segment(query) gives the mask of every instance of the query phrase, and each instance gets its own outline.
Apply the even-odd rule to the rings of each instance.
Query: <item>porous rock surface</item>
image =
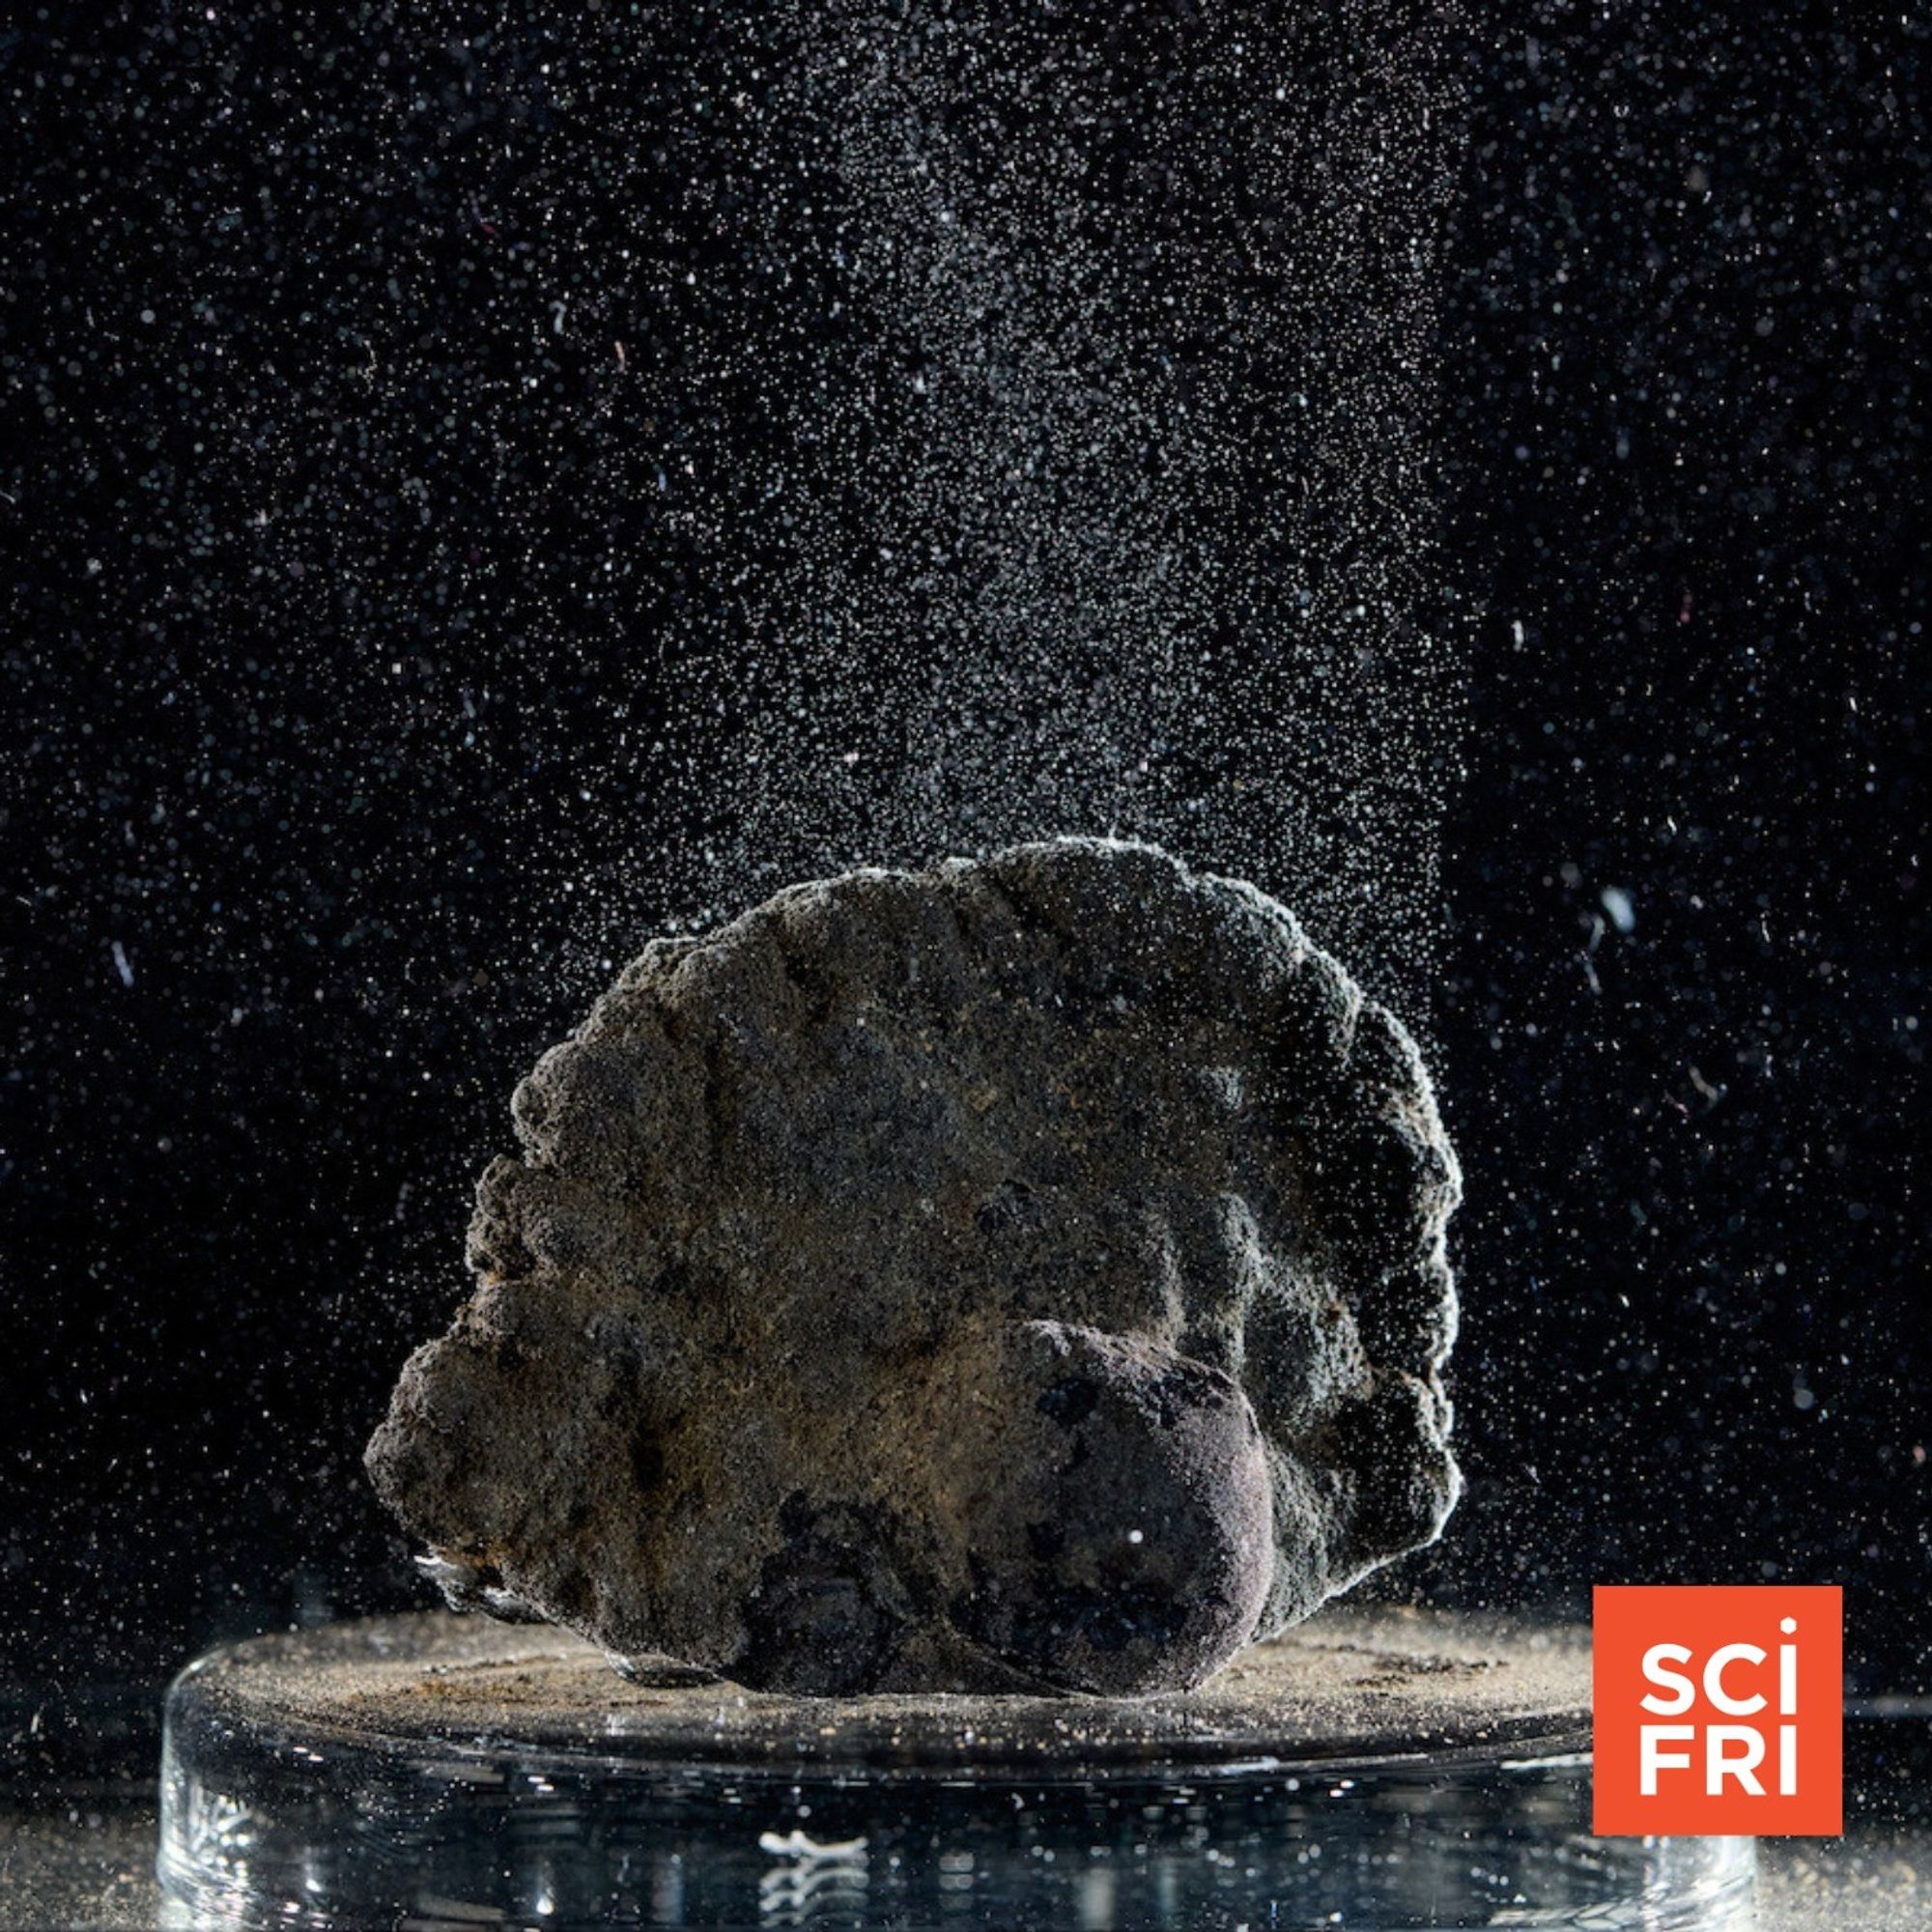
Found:
[[[1459,1491],[1440,1376],[1456,1320],[1443,1235],[1460,1181],[1415,1046],[1280,905],[1247,885],[1190,872],[1154,847],[1069,838],[912,872],[863,871],[792,888],[706,937],[656,940],[517,1091],[521,1152],[485,1172],[469,1245],[478,1287],[450,1332],[410,1359],[367,1462],[453,1604],[567,1625],[624,1662],[666,1654],[759,1687],[825,1694],[882,1689],[1074,1690],[1122,1695],[1189,1686],[1439,1529]]]

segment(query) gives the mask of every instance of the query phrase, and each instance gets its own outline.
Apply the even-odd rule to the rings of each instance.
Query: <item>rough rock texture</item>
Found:
[[[469,1255],[480,1284],[450,1333],[411,1358],[368,1463],[454,1605],[553,1619],[623,1660],[664,1652],[760,1687],[822,1693],[941,1687],[1139,1692],[1200,1683],[1245,1642],[1302,1619],[1371,1568],[1435,1537],[1459,1490],[1439,1376],[1456,1321],[1443,1233],[1460,1182],[1414,1044],[1273,901],[1245,884],[1192,874],[1153,847],[1065,839],[914,874],[867,871],[790,889],[707,937],[655,941],[514,1096],[522,1158],[495,1161],[481,1180]]]

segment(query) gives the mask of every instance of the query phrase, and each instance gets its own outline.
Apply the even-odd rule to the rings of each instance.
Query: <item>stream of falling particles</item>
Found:
[[[1005,6],[985,0],[781,0],[763,7],[435,3],[336,31],[306,14],[213,10],[96,51],[112,91],[50,99],[50,140],[147,156],[86,227],[41,232],[33,301],[48,341],[34,445],[7,486],[16,499],[93,479],[46,569],[73,572],[103,633],[126,640],[99,728],[205,748],[145,809],[135,845],[178,874],[218,791],[274,800],[242,857],[273,880],[319,843],[341,878],[289,877],[289,906],[407,898],[426,948],[491,975],[521,954],[586,989],[653,929],[739,910],[787,879],[1069,832],[1155,838],[1195,867],[1245,875],[1294,903],[1317,935],[1414,1013],[1436,913],[1435,833],[1458,757],[1459,657],[1432,556],[1433,339],[1459,108],[1448,15],[1421,0]],[[79,756],[80,715],[29,752],[50,773]],[[192,943],[229,949],[225,908]],[[75,800],[77,840],[106,835]]]
[[[434,775],[445,774],[451,826],[486,803],[488,863],[523,879],[529,941],[591,981],[656,925],[734,911],[790,878],[1066,832],[1146,837],[1289,897],[1321,937],[1413,1009],[1435,915],[1435,830],[1458,754],[1459,653],[1433,591],[1432,339],[1458,108],[1441,11],[1416,4],[1040,7],[828,4],[642,10],[502,19],[446,6],[341,48],[305,84],[322,108],[278,114],[261,62],[301,62],[303,43],[213,23],[207,65],[254,77],[210,123],[195,100],[155,103],[147,123],[206,198],[207,247],[155,268],[127,330],[179,347],[185,404],[213,410],[164,487],[203,546],[202,586],[255,585],[242,608],[198,614],[227,636],[263,622],[321,709],[342,685],[371,735],[368,810],[400,792],[419,836],[371,866],[431,869],[454,893],[477,855],[435,850]],[[284,186],[223,213],[222,115]]]
[[[1455,753],[1458,685],[1451,639],[1423,621],[1434,518],[1428,454],[1435,260],[1454,112],[1435,10],[1351,5],[1032,9],[838,4],[721,20],[649,116],[634,165],[680,185],[678,219],[711,244],[695,282],[667,248],[652,263],[662,323],[625,352],[658,432],[654,490],[695,593],[639,634],[683,668],[683,699],[660,753],[706,824],[717,876],[741,901],[791,877],[1066,831],[1146,837],[1288,895],[1331,942],[1400,980],[1411,975],[1435,923],[1435,828]]]

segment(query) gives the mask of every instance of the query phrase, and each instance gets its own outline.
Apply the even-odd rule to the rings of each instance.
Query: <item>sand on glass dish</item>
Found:
[[[1587,1644],[1576,1630],[1526,1631],[1449,1612],[1341,1608],[1248,1653],[1201,1690],[1135,1700],[903,1695],[814,1700],[753,1692],[676,1669],[618,1684],[596,1650],[559,1632],[431,1614],[384,1618],[235,1645],[185,1671],[169,1699],[160,1871],[178,1923],[242,1927],[471,1926],[1309,1927],[1721,1928],[1747,1924],[1754,1859],[1749,1839],[1597,1840],[1588,1835]]]

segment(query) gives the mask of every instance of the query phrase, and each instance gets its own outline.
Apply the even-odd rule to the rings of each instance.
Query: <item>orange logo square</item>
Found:
[[[1838,1835],[1842,1829],[1842,1591],[1836,1586],[1597,1586],[1593,1597],[1594,1823],[1597,1835]]]

